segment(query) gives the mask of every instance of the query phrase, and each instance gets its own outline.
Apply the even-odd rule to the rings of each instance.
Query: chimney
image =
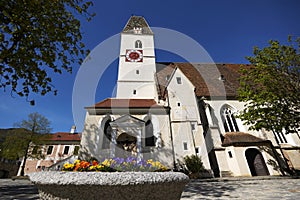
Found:
[[[71,127],[70,134],[72,134],[76,133],[76,126],[74,125]]]

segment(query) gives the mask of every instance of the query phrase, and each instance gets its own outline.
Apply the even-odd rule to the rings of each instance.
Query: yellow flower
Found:
[[[64,164],[63,169],[64,170],[72,170],[74,168],[74,164],[71,164],[67,162],[67,163]]]
[[[102,165],[107,166],[109,167],[111,164],[111,158],[110,160],[106,159],[102,162]]]
[[[80,160],[76,160],[75,159],[74,164],[82,162]]]

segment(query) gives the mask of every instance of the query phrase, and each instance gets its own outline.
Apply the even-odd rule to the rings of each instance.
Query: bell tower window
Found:
[[[135,48],[142,48],[142,42],[140,40],[136,40],[138,41],[135,41]]]

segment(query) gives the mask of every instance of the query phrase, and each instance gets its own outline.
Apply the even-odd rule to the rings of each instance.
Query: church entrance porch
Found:
[[[142,134],[145,126],[145,122],[144,121],[134,117],[130,115],[125,115],[109,123],[112,129],[111,144],[111,157],[121,157],[126,158],[124,157],[134,156],[140,159],[143,157],[141,153],[142,151]]]
[[[117,138],[116,140],[117,146],[115,154],[116,157],[120,157],[125,158],[131,156],[137,156],[137,138],[133,136],[130,134],[125,133],[121,133]]]
[[[260,151],[254,148],[251,148],[246,150],[245,154],[248,164],[249,169],[250,169],[252,177],[253,176],[264,176],[269,175],[269,172],[267,168],[266,164],[262,155]]]

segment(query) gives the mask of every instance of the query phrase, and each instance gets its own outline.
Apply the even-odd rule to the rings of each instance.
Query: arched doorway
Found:
[[[132,155],[136,156],[137,152],[137,148],[136,144],[137,142],[137,138],[124,132],[125,133],[121,133],[116,139],[117,144],[118,148],[116,152],[116,156],[119,157],[124,157],[132,156]]]
[[[248,164],[252,176],[264,176],[269,175],[269,172],[267,168],[266,164],[262,155],[260,151],[254,148],[251,148],[246,150],[245,154]]]

